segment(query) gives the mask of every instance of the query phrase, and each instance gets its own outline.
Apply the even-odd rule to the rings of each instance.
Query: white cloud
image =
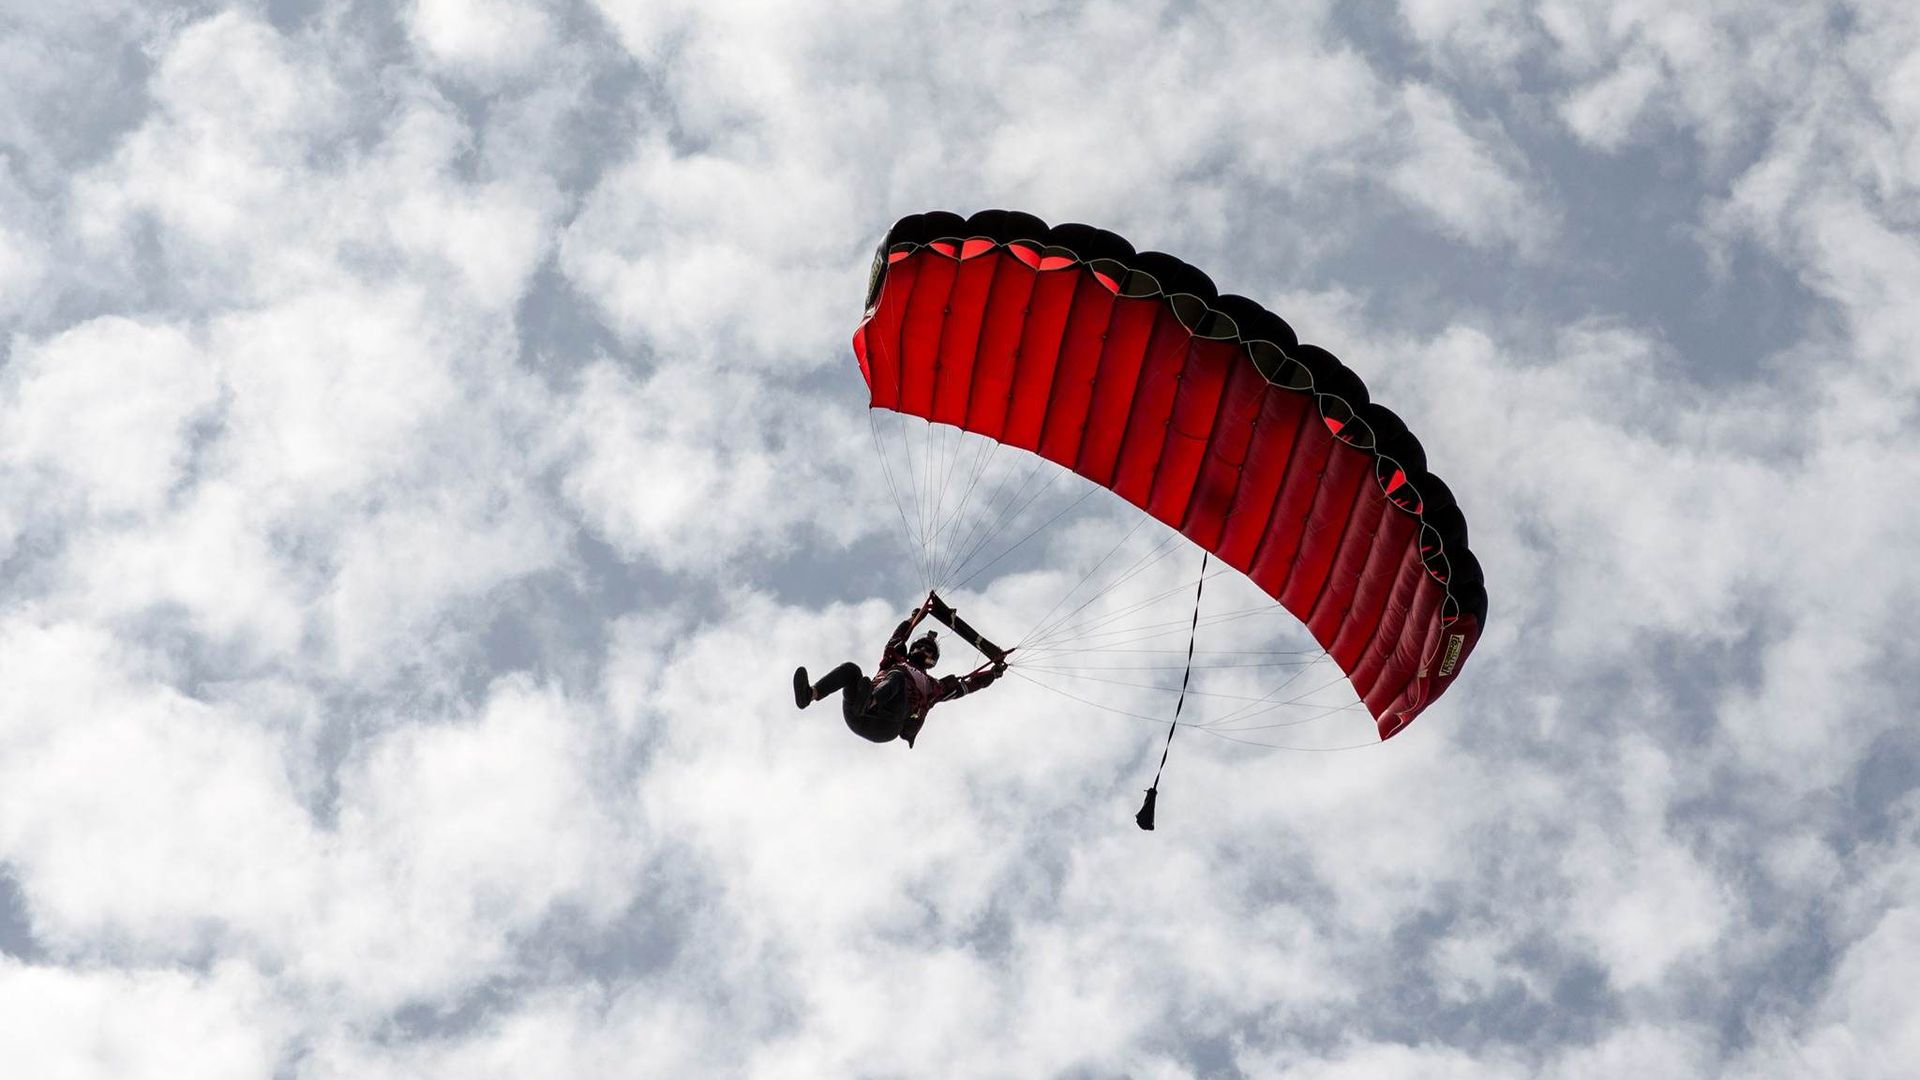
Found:
[[[1635,124],[1643,115],[1661,81],[1661,74],[1657,60],[1641,57],[1630,57],[1608,75],[1581,88],[1562,108],[1568,126],[1582,139],[1603,149],[1617,150],[1627,142]]]
[[[1533,43],[1532,16],[1525,5],[1508,0],[1408,0],[1399,5],[1399,12],[1415,40],[1458,66],[1460,72],[1482,77],[1497,76],[1504,82],[1511,78],[1510,68]]]
[[[410,30],[433,62],[443,71],[468,77],[489,72],[523,73],[541,58],[550,45],[553,33],[550,17],[541,5],[504,0],[487,0],[481,3],[454,3],[449,0],[417,0],[411,7]]]
[[[91,618],[109,622],[134,619],[148,611],[179,611],[193,630],[216,648],[231,648],[260,657],[282,657],[299,646],[304,622],[297,571],[272,543],[273,520],[242,489],[221,482],[199,485],[168,514],[150,526],[84,533],[75,537],[65,554],[59,601]]]
[[[1391,25],[1323,6],[600,5],[588,12],[425,3],[279,27],[247,14],[26,18],[0,48],[0,312],[11,316],[0,372],[0,939],[0,1011],[33,1019],[7,1056],[49,1075],[1012,1074],[1379,1076],[1888,1075],[1911,1054],[1914,845],[1901,797],[1912,538],[1915,248],[1905,216],[1915,144],[1911,14],[1889,3],[1836,20],[1789,5],[1411,3]],[[831,704],[794,711],[785,667],[870,659],[901,608],[902,566],[848,563],[893,526],[846,349],[874,240],[897,212],[1003,204],[1093,220],[1205,263],[1339,349],[1414,429],[1466,508],[1494,599],[1491,628],[1462,684],[1408,733],[1365,753],[1265,755],[1182,731],[1151,837],[1128,820],[1155,759],[1156,725],[1105,719],[1018,680],[940,710],[915,751],[854,739]],[[1592,239],[1668,228],[1711,245],[1733,313],[1604,287],[1648,268]],[[1092,532],[1055,535],[1049,558],[960,597],[985,624],[1019,630],[1075,580]],[[1154,690],[1120,686],[1109,700],[1152,711]],[[1634,190],[1643,157],[1669,171]]]
[[[472,137],[451,106],[422,80],[400,78],[372,99],[350,95],[338,81],[354,60],[330,55],[313,39],[284,39],[258,23],[230,13],[191,25],[164,56],[155,78],[156,110],[106,161],[84,172],[74,184],[74,228],[83,244],[103,258],[132,258],[140,251],[141,228],[157,227],[160,253],[173,277],[167,288],[215,309],[340,286],[342,276],[376,283],[397,273],[449,295],[468,289],[485,308],[509,308],[546,253],[545,220],[553,212],[551,180],[527,177],[518,161],[502,176],[459,177]],[[251,90],[244,102],[226,89],[236,83]],[[376,140],[361,137],[366,127],[376,128]]]
[[[37,1077],[119,1077],[142,1080],[190,1074],[215,1080],[236,1080],[270,1074],[280,1063],[282,1041],[293,1027],[287,1014],[270,1009],[261,976],[236,965],[222,965],[203,975],[171,970],[93,970],[32,966],[0,956],[0,1007],[10,1019],[0,1040],[10,1068]]]
[[[1669,1028],[1647,1023],[1622,1028],[1589,1047],[1577,1048],[1563,1057],[1550,1074],[1558,1080],[1596,1080],[1633,1075],[1656,1076],[1686,1076],[1711,1075],[1713,1071],[1710,1033],[1681,1026]]]
[[[423,296],[354,290],[337,292],[314,290],[284,305],[224,317],[214,331],[233,399],[220,451],[223,465],[258,489],[279,485],[282,499],[319,502],[373,485],[403,468],[424,428],[464,405],[455,375],[460,361],[450,343],[432,340],[436,329]]]
[[[589,990],[540,994],[512,1013],[467,1037],[417,1040],[398,1047],[379,1046],[342,1030],[317,1040],[302,1072],[313,1077],[382,1080],[424,1076],[460,1076],[492,1080],[552,1072],[572,1076],[677,1075],[708,1070],[740,1053],[733,1032],[717,1026],[701,1010],[702,1003],[664,992],[605,995]]]
[[[313,899],[323,920],[301,954],[302,974],[339,987],[376,1009],[393,1007],[416,996],[439,1001],[514,967],[513,942],[564,905],[570,916],[592,926],[620,912],[644,848],[634,843],[645,839],[627,827],[619,774],[603,767],[612,746],[602,745],[587,712],[549,691],[503,682],[476,716],[444,724],[406,726],[374,742],[343,774],[337,830]]]
[[[742,555],[787,548],[805,523],[842,542],[877,527],[863,512],[848,510],[870,491],[870,478],[851,475],[849,467],[872,451],[848,432],[848,415],[809,396],[769,392],[761,379],[678,362],[639,379],[604,360],[585,371],[571,403],[570,425],[579,453],[564,478],[564,490],[596,532],[629,557],[646,557],[672,569],[715,571]]]
[[[21,188],[11,161],[0,161],[0,316],[15,318],[31,307],[33,298],[39,293],[47,268],[49,247],[45,224],[38,221],[33,202]]]
[[[1920,1001],[1904,974],[1919,943],[1920,919],[1910,905],[1895,903],[1868,932],[1846,948],[1821,999],[1814,1004],[1803,1030],[1795,1031],[1782,1024],[1770,1025],[1742,1065],[1751,1075],[1771,1077],[1801,1076],[1891,1078],[1903,1075],[1916,1053],[1915,1034]]]
[[[140,215],[152,215],[191,256],[180,269],[200,272],[202,259],[223,283],[240,276],[219,262],[251,247],[262,229],[281,224],[296,193],[298,172],[288,165],[307,144],[337,135],[347,121],[338,85],[320,57],[298,55],[266,26],[231,13],[186,27],[160,57],[152,86],[156,115],[119,145],[114,161],[80,180],[75,189],[77,227],[83,237],[123,242]],[[293,269],[282,260],[261,259],[261,264]],[[231,92],[235,85],[247,87],[245,96]]]
[[[1908,906],[1890,910],[1876,928],[1851,948],[1835,973],[1834,984],[1822,1009],[1837,1022],[1814,1032],[1805,1053],[1815,1064],[1854,1076],[1895,1077],[1920,1054],[1920,1000],[1905,974],[1910,960],[1920,951],[1920,912]]]
[[[1710,949],[1727,929],[1732,899],[1727,890],[1685,845],[1666,835],[1665,820],[1672,802],[1673,764],[1656,748],[1643,743],[1626,747],[1620,772],[1635,777],[1638,783],[1625,794],[1628,805],[1606,814],[1606,828],[1595,825],[1577,828],[1563,856],[1563,869],[1573,893],[1567,924],[1569,934],[1594,948],[1615,983],[1626,989],[1656,987],[1671,968]]]
[[[1436,219],[1446,231],[1475,246],[1511,245],[1525,251],[1537,251],[1545,245],[1551,224],[1510,160],[1514,155],[1472,130],[1449,101],[1431,88],[1415,84],[1402,91],[1401,102],[1409,129],[1410,154],[1393,165],[1388,184],[1401,196]]]
[[[648,139],[630,162],[603,181],[564,236],[560,262],[572,279],[607,311],[612,326],[665,356],[710,365],[756,364],[788,370],[825,364],[840,350],[858,306],[875,235],[863,235],[845,189],[795,165],[702,153],[678,154],[660,140]]]
[[[606,767],[618,748],[603,743],[587,712],[552,692],[513,682],[498,683],[477,715],[400,729],[374,740],[340,772],[336,824],[322,827],[295,798],[275,731],[230,707],[195,701],[157,684],[101,634],[70,626],[35,628],[11,625],[0,743],[6,748],[0,853],[30,883],[34,934],[60,957],[178,964],[210,950],[283,973],[272,993],[302,999],[313,992],[349,1013],[393,1008],[418,994],[437,998],[516,965],[511,942],[563,906],[580,924],[597,925],[619,913],[646,848],[636,845],[621,774]]]
[[[0,422],[10,434],[3,452],[12,469],[51,473],[50,495],[73,500],[95,513],[149,515],[161,508],[189,465],[191,426],[217,405],[218,381],[212,364],[188,334],[167,325],[146,325],[123,318],[109,317],[80,325],[43,343],[17,340],[1,386]]]
[[[305,882],[296,868],[315,841],[302,814],[290,800],[274,742],[263,729],[140,677],[137,658],[125,657],[106,634],[79,625],[38,627],[13,622],[6,632],[4,820],[0,835],[6,857],[30,881],[35,930],[63,956],[111,955],[161,964],[178,961],[231,934],[241,942],[283,921],[303,899]]]
[[[1412,1046],[1380,1043],[1368,1043],[1341,1048],[1324,1057],[1302,1055],[1256,1062],[1266,1068],[1284,1068],[1288,1074],[1308,1080],[1359,1080],[1364,1077],[1399,1076],[1451,1080],[1485,1077],[1501,1080],[1526,1075],[1520,1064],[1439,1045]]]
[[[84,5],[9,5],[9,34],[0,41],[0,144],[9,147],[4,169],[43,194],[52,194],[63,181],[66,167],[75,156],[85,156],[102,128],[123,120],[138,82],[127,68],[128,52],[138,53],[168,35],[174,16],[139,3],[103,2]]]

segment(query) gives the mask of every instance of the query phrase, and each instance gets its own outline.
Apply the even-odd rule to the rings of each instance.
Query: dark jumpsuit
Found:
[[[993,669],[963,677],[950,675],[936,679],[909,664],[905,647],[916,620],[908,619],[899,625],[886,644],[876,676],[869,679],[858,665],[850,660],[831,670],[813,686],[819,697],[841,691],[843,716],[848,727],[857,735],[879,744],[903,737],[911,748],[932,705],[959,697],[990,685],[999,675]]]

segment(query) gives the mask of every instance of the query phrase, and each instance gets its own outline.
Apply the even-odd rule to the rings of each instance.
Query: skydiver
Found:
[[[816,683],[810,682],[805,666],[796,669],[793,682],[796,704],[801,710],[837,691],[841,693],[844,722],[855,734],[879,744],[902,738],[911,749],[929,711],[938,703],[951,700],[990,686],[1007,668],[1003,655],[986,669],[963,676],[947,675],[936,679],[930,672],[940,655],[937,632],[931,630],[908,645],[908,636],[940,601],[931,592],[926,602],[898,626],[886,644],[878,670],[870,680],[852,660],[837,666]]]

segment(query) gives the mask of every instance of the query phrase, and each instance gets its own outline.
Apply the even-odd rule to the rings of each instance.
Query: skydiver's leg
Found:
[[[843,717],[850,730],[869,741],[888,742],[898,737],[902,729],[906,706],[904,681],[897,672],[890,672],[877,682],[869,679],[855,663],[847,662],[835,668],[811,687],[811,700],[818,700],[836,692],[841,692]],[[796,672],[796,696],[800,693],[799,682],[801,675]]]
[[[872,691],[872,683],[864,674],[858,665],[850,661],[838,666],[830,671],[811,687],[813,700],[820,700],[835,692],[843,692],[843,711],[848,715],[855,715],[865,710]]]

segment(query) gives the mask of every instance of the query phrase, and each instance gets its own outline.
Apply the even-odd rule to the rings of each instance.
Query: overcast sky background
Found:
[[[0,2],[0,1062],[16,1077],[1000,1076],[1125,1077],[1907,1077],[1920,1057],[1920,749],[1914,611],[1920,591],[1920,17],[1910,3],[1424,0],[1335,3],[538,2],[53,4]],[[917,750],[861,742],[829,710],[793,711],[790,666],[862,660],[917,597],[896,550],[850,348],[874,243],[902,213],[997,206],[1099,224],[1192,261],[1341,354],[1414,429],[1467,512],[1492,603],[1488,631],[1454,690],[1390,744],[1329,756],[1177,743],[1156,834],[1130,820],[1157,749],[1146,726],[1073,712],[1020,682],[939,712]]]

